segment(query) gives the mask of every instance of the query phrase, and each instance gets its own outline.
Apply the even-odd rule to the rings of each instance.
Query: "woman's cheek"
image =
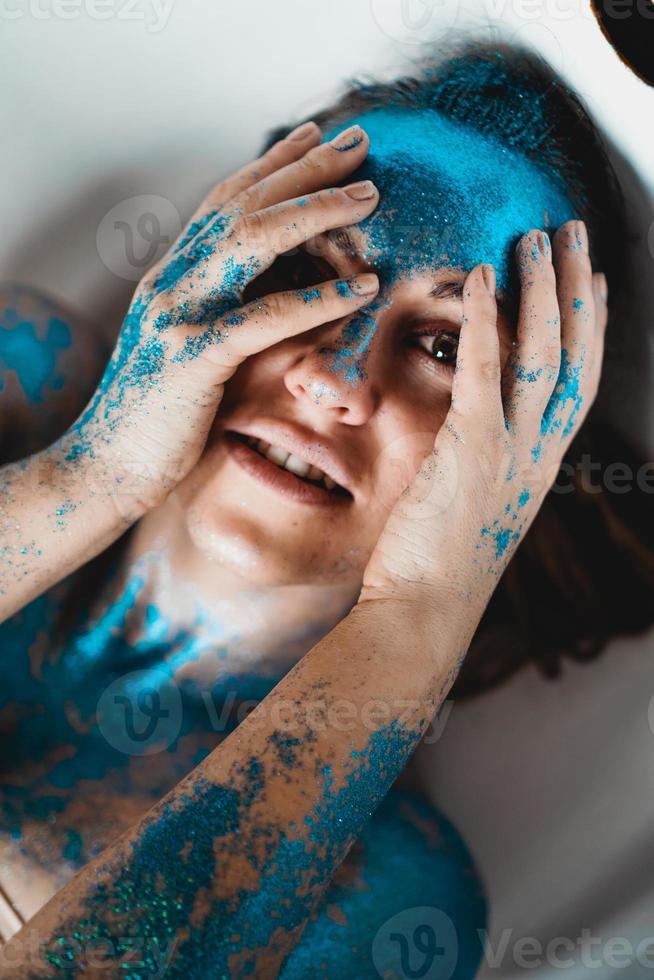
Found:
[[[435,439],[440,423],[436,427],[428,416],[426,419],[415,418],[411,425],[390,435],[374,459],[371,470],[371,491],[368,509],[371,521],[378,525],[380,533],[385,522],[400,496],[413,481],[423,462],[433,449]]]

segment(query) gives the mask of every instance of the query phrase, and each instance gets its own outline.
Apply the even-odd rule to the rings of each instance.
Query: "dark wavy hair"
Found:
[[[608,419],[601,416],[601,395],[566,452],[559,476],[506,570],[481,621],[452,693],[456,698],[474,695],[504,680],[524,664],[535,664],[546,676],[556,677],[566,656],[582,662],[596,657],[613,636],[642,633],[654,620],[654,524],[649,506],[653,490],[635,478],[644,463]],[[431,108],[489,135],[563,177],[573,204],[588,227],[593,268],[606,274],[611,298],[605,352],[611,359],[617,325],[616,302],[629,288],[629,270],[625,260],[628,231],[622,193],[600,133],[579,98],[540,57],[529,51],[496,44],[463,43],[452,53],[420,62],[411,74],[390,82],[353,81],[337,102],[310,118],[327,130],[355,115],[378,107]],[[629,493],[608,487],[616,462],[635,476]],[[290,126],[272,131],[266,146],[288,134]]]

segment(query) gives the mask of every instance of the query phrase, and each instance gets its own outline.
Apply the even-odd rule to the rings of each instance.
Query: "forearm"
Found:
[[[151,970],[172,954],[166,977],[184,976],[190,963],[211,975],[243,975],[250,966],[257,977],[275,976],[344,856],[404,765],[445,693],[468,636],[468,627],[451,619],[417,619],[412,607],[381,612],[373,603],[360,605],[301,661],[230,737],[144,819],[60,892],[5,949],[5,960],[15,976],[52,976],[69,947],[72,958],[60,967],[66,976],[120,976],[121,942],[125,962],[140,942],[147,945],[139,951]],[[100,963],[99,939],[113,951]],[[91,952],[81,936],[96,943]]]
[[[110,545],[141,513],[139,502],[129,495],[111,470],[98,459],[90,457],[80,459],[70,458],[70,446],[63,438],[51,447],[24,460],[0,468],[0,621],[4,620]]]

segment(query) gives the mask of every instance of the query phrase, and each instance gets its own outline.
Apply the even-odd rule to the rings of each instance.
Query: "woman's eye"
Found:
[[[456,362],[459,339],[458,334],[450,331],[440,330],[427,334],[415,336],[415,341],[420,348],[425,351],[436,361],[444,364],[453,366]]]

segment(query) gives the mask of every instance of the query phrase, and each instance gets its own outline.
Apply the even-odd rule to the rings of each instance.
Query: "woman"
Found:
[[[2,976],[474,976],[485,905],[466,850],[446,820],[405,789],[390,790],[453,683],[475,633],[497,637],[520,610],[519,630],[497,655],[476,644],[461,676],[468,693],[498,679],[531,654],[551,669],[562,651],[588,656],[613,633],[648,625],[648,551],[609,502],[548,495],[564,458],[573,461],[598,384],[607,314],[607,277],[615,279],[622,247],[619,202],[598,141],[579,105],[530,58],[479,49],[393,85],[359,87],[333,108],[274,143],[260,159],[213,189],[168,255],[140,283],[99,386],[72,425],[46,406],[69,395],[78,367],[74,324],[43,302],[27,316],[28,298],[6,299],[3,416],[33,424],[40,446],[3,470],[3,564],[1,584],[5,752],[2,888],[24,925],[3,949]],[[606,588],[628,573],[633,605],[614,614],[598,608]],[[565,528],[599,527],[586,551]],[[539,598],[553,626],[532,635]]]

